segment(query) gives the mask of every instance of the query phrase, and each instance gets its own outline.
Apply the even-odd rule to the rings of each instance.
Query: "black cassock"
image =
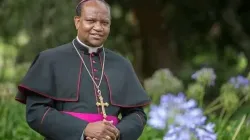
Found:
[[[99,121],[102,120],[101,115],[101,107],[97,107],[96,102],[98,102],[97,91],[89,75],[71,42],[39,53],[33,62],[27,73],[18,87],[19,91],[16,96],[16,100],[26,104],[26,112],[27,122],[32,129],[44,136],[46,140],[80,140],[83,131],[89,122]],[[115,120],[118,115],[122,114],[122,119],[118,120],[116,126],[121,132],[120,140],[137,140],[141,135],[147,120],[143,107],[150,103],[150,99],[145,92],[136,75],[132,66],[128,60],[106,48],[105,51],[105,56],[106,54],[104,76],[101,83],[100,89],[105,102],[109,103],[109,107],[105,107],[109,120]],[[103,58],[104,54],[101,48],[95,53],[88,53],[88,49],[80,44],[77,40],[73,40],[75,45],[81,54],[87,67],[97,83],[99,83],[101,75]]]

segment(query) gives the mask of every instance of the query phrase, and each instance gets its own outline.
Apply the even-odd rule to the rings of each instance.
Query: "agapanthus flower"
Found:
[[[149,113],[149,118],[148,122],[152,127],[161,125],[161,129],[165,129],[164,125],[162,124],[173,125],[178,125],[190,127],[195,127],[196,125],[200,125],[204,124],[206,120],[206,116],[203,116],[203,111],[199,108],[197,108],[197,103],[196,101],[191,99],[187,100],[185,95],[183,93],[179,93],[178,95],[169,94],[163,95],[161,96],[161,100],[159,105],[158,106],[154,105],[151,106],[151,110]],[[155,124],[155,123],[159,123],[160,124]]]
[[[189,101],[183,93],[180,93],[177,95],[170,94],[162,95],[161,98],[159,105],[152,105],[149,113],[149,117],[148,124],[152,127],[158,129],[164,130],[168,130],[166,135],[164,139],[171,140],[190,140],[187,138],[197,138],[197,140],[202,136],[204,137],[211,136],[207,134],[209,134],[214,135],[216,134],[213,134],[213,130],[210,125],[205,125],[206,123],[206,116],[203,115],[203,110],[197,107],[197,103],[195,100],[189,99]],[[206,139],[209,140],[215,140],[213,139]]]
[[[167,118],[167,114],[165,113],[167,113],[164,107],[160,106],[152,105],[151,107],[151,111],[149,112],[149,116],[153,119],[148,120],[148,124],[157,129],[165,129],[167,124],[166,125]]]
[[[177,93],[183,90],[184,88],[182,81],[177,78],[169,69],[160,69],[156,71],[155,71],[152,77],[145,80],[144,82],[145,88],[149,94],[161,94],[166,92]],[[164,86],[167,85],[169,86]]]
[[[186,127],[180,126],[172,126],[174,127],[170,127],[168,131],[165,135],[163,139],[164,140],[192,140],[197,138],[194,133],[195,132],[194,129],[190,129]]]
[[[199,139],[200,140],[216,140],[217,138],[217,136],[214,131],[215,124],[211,123],[206,124],[205,126],[198,128],[196,128],[196,132]]]
[[[195,72],[191,77],[192,79],[196,80],[201,83],[205,84],[209,86],[211,86],[215,84],[216,76],[216,75],[213,69],[211,68],[204,68],[200,69],[201,70]]]
[[[160,129],[164,129],[166,128],[166,124],[171,125],[181,125],[189,127],[194,127],[197,125],[203,124],[205,122],[206,118],[203,114],[202,110],[200,108],[196,108],[197,104],[195,100],[187,100],[184,94],[183,93],[179,93],[178,95],[169,94],[163,95],[162,94],[160,104],[159,106],[153,105],[151,106],[151,110],[149,114],[150,119],[149,119],[148,123],[154,127]]]
[[[189,85],[187,90],[186,93],[188,97],[196,100],[203,100],[203,98],[206,92],[205,93],[205,89],[203,85],[199,83],[193,83],[195,84],[191,84]]]
[[[208,123],[210,124],[208,124],[204,126],[193,128],[191,128],[183,126],[176,126],[170,127],[170,128],[164,137],[163,140],[215,140],[217,139],[217,135],[215,134],[213,128],[214,130],[214,124]]]
[[[230,78],[229,83],[233,84],[235,88],[237,88],[249,86],[249,79],[241,75],[238,75],[240,76]]]

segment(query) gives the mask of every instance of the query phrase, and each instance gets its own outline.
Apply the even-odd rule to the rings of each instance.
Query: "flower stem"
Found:
[[[230,119],[233,115],[237,109],[235,109],[230,112],[225,112],[225,116],[223,118],[220,124],[221,129],[218,131],[219,135],[222,131],[224,131],[225,128],[224,128],[227,123],[228,123]]]
[[[223,118],[220,124],[221,129],[218,131],[219,134],[223,131],[225,126],[228,122],[231,117],[237,110],[237,108],[236,108],[230,112],[227,112],[225,116]],[[247,100],[247,96],[245,97],[244,98],[240,100],[240,102],[238,106],[240,106]]]
[[[232,140],[235,140],[237,136],[240,131],[240,129],[241,129],[246,118],[246,115],[244,115],[241,120],[241,121],[236,130],[236,132],[235,132],[233,137]]]
[[[199,104],[202,109],[203,103],[204,93],[202,96],[201,94],[199,101],[200,99]]]
[[[216,104],[220,101],[220,97],[217,97],[216,99],[211,102],[211,103],[207,105],[207,108],[209,108]]]
[[[219,104],[215,106],[210,108],[211,109],[207,109],[204,111],[204,115],[205,113],[206,115],[212,112],[221,108],[222,106],[222,104]]]
[[[220,113],[220,115],[219,120],[222,121],[224,114],[225,116],[226,109],[225,111],[224,107]]]
[[[243,99],[240,101],[239,106],[240,106],[245,102],[247,101],[249,97],[248,96],[247,94],[244,98],[243,96]]]

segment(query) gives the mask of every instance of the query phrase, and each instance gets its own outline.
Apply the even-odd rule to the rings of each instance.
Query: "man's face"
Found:
[[[94,47],[98,47],[102,45],[106,40],[109,34],[110,30],[110,26],[111,22],[110,17],[110,12],[108,8],[104,3],[99,1],[92,0],[83,4],[82,10],[81,12],[81,16],[76,16],[74,20],[75,20],[75,24],[76,28],[78,31],[78,35],[79,39],[85,43],[87,45]]]

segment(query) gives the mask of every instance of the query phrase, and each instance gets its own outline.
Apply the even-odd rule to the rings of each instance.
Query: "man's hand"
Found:
[[[117,140],[115,139],[119,136],[119,132],[118,129],[109,122],[107,121],[99,121],[101,122],[89,123],[87,126],[84,131],[84,133],[88,140]]]
[[[109,125],[115,130],[116,138],[115,140],[117,140],[117,139],[120,135],[120,131],[113,125],[113,121],[105,121],[104,119],[104,122],[108,122],[107,125]]]

